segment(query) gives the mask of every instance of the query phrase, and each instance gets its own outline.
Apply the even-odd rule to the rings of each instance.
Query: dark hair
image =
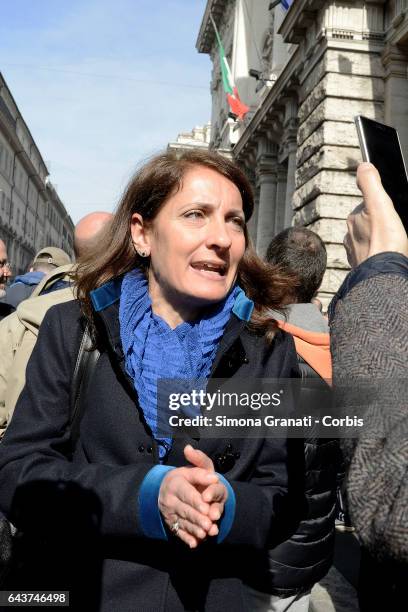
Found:
[[[90,292],[108,281],[129,271],[137,266],[145,271],[148,267],[148,258],[141,258],[135,251],[131,238],[130,223],[132,215],[137,212],[142,215],[145,221],[153,220],[168,198],[181,188],[184,174],[193,167],[202,166],[212,169],[224,176],[236,185],[241,194],[246,222],[250,218],[254,205],[251,185],[243,172],[234,162],[216,152],[197,149],[172,151],[155,156],[136,172],[125,191],[112,220],[100,233],[97,244],[79,260],[75,278],[78,298],[82,304],[82,310],[94,329],[93,312],[90,300]],[[255,312],[252,318],[253,327],[267,332],[273,328],[273,319],[265,313],[267,308],[280,309],[285,294],[295,281],[293,276],[289,274],[276,273],[258,257],[250,246],[246,228],[245,233],[247,248],[238,268],[238,282],[255,304]]]
[[[299,281],[294,293],[289,294],[289,298],[298,303],[306,303],[311,301],[321,284],[327,263],[327,254],[325,245],[319,235],[305,227],[293,227],[284,230],[274,237],[267,250],[266,259],[270,263],[281,266],[283,270],[296,275]]]

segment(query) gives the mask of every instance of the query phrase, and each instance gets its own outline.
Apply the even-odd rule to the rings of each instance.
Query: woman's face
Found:
[[[197,166],[186,172],[183,178],[181,189],[167,200],[151,224],[145,226],[139,214],[132,216],[132,237],[137,248],[150,255],[149,288],[154,310],[159,314],[167,306],[179,312],[184,319],[196,315],[199,308],[222,300],[228,293],[236,278],[238,265],[245,251],[244,216],[240,192],[234,183],[215,171],[204,166]]]

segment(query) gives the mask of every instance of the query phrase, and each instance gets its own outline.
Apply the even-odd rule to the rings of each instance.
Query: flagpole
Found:
[[[216,36],[218,42],[221,47],[222,45],[218,30],[215,23],[214,19],[211,12],[210,13],[210,19],[214,29]]]

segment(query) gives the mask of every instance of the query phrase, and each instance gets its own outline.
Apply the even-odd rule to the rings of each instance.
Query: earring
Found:
[[[136,246],[136,245],[132,240],[132,243],[134,250],[140,257],[144,258],[148,256],[147,252],[143,251],[139,251]]]

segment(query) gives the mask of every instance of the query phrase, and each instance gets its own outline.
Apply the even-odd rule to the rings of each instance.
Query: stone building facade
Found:
[[[8,253],[14,275],[26,271],[36,252],[45,246],[58,246],[73,256],[73,223],[55,189],[48,178],[48,171],[39,151],[3,77],[0,72],[0,237],[7,245]]]
[[[355,168],[361,158],[353,117],[360,114],[388,123],[398,129],[405,157],[408,161],[408,0],[295,0],[288,12],[268,0],[208,0],[197,42],[197,51],[209,54],[213,63],[211,86],[212,98],[212,136],[210,146],[230,151],[249,174],[256,192],[256,212],[251,223],[251,234],[259,253],[263,255],[269,241],[275,234],[291,224],[307,226],[320,234],[328,248],[328,267],[319,296],[327,303],[347,272],[348,267],[342,243],[347,213],[362,199],[355,185]],[[210,12],[217,24],[241,98],[251,109],[242,123],[230,119],[220,77],[218,53]],[[257,78],[250,77],[249,69]]]

